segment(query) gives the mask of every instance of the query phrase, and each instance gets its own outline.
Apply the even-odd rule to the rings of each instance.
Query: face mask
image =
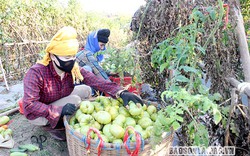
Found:
[[[59,67],[55,62],[55,64],[59,69],[68,73],[70,73],[72,69],[73,68],[75,63],[75,58],[74,60],[64,61],[60,60],[56,55],[54,55],[58,61],[60,65]]]

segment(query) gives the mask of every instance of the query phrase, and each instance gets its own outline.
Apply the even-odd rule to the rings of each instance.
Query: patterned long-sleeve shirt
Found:
[[[59,121],[62,109],[63,106],[59,106],[49,105],[51,103],[69,95],[73,91],[74,87],[72,76],[70,73],[66,73],[62,81],[60,77],[56,72],[53,66],[52,62],[47,66],[45,66],[40,64],[36,64],[29,69],[24,78],[24,95],[23,99],[24,113],[27,119],[32,120],[41,117],[47,118],[52,128],[54,128]],[[84,78],[83,83],[101,91],[105,91],[113,97],[115,97],[116,93],[122,89],[116,84],[97,77],[92,73],[87,71],[82,68],[80,71]]]
[[[79,66],[83,67],[84,66],[86,65],[91,67],[93,71],[93,72],[96,76],[106,79],[104,80],[109,80],[109,78],[105,71],[103,69],[99,64],[97,60],[93,54],[94,53],[88,50],[81,50],[81,51],[77,53],[76,58],[77,63],[78,61]]]

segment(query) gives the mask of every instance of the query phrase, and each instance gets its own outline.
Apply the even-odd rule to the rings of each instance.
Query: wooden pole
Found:
[[[236,5],[234,7],[234,11],[237,18],[237,21],[236,32],[238,40],[239,46],[240,55],[243,69],[244,76],[245,78],[245,82],[250,82],[250,59],[248,46],[247,39],[245,31],[243,18],[241,13],[239,5],[238,7],[236,2]],[[248,97],[248,116],[250,116],[250,97]],[[250,129],[250,117],[248,120],[248,125]],[[250,132],[249,135],[250,137]]]
[[[9,87],[7,81],[5,74],[5,72],[2,64],[1,57],[0,58],[0,66],[4,79],[7,90],[9,91]]]
[[[243,19],[240,9],[239,9],[235,7],[234,8],[237,19],[236,33],[237,35],[239,45],[239,49],[241,58],[245,80],[245,82],[250,82],[250,58],[248,46],[247,39],[245,31]]]

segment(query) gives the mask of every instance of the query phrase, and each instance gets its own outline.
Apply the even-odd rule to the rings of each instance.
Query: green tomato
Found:
[[[152,120],[148,117],[145,117],[141,118],[139,121],[138,119],[138,124],[144,129],[146,129],[148,127],[153,125],[153,124]]]
[[[111,134],[110,130],[111,124],[108,124],[103,127],[103,131],[104,135],[108,138],[109,142],[111,142],[116,138]]]
[[[135,119],[131,118],[132,117],[127,117],[124,125],[126,127],[130,126],[134,127],[136,124],[136,123]]]
[[[125,116],[125,117],[129,117],[130,115],[129,111],[124,107],[120,107],[119,110],[119,114],[121,114]]]
[[[96,112],[101,111],[105,110],[104,109],[104,108],[101,103],[97,102],[92,102],[92,103],[94,106],[94,108]]]
[[[113,136],[117,139],[119,139],[123,138],[125,131],[120,125],[112,124],[110,127],[110,131]]]
[[[72,116],[69,121],[69,124],[72,126],[76,124],[77,122],[76,116]]]
[[[111,116],[111,119],[114,120],[119,114],[118,110],[114,107],[110,107],[108,111]]]
[[[81,110],[79,109],[78,109],[75,114],[76,119],[78,120],[78,117],[82,114],[83,114]]]
[[[157,110],[155,106],[153,105],[149,105],[147,109],[147,113],[148,111],[149,115],[153,115],[152,114],[157,112]]]
[[[97,128],[95,129],[101,130],[102,126],[99,122],[96,121],[95,120],[91,126],[92,127]]]
[[[117,124],[123,127],[124,124],[126,120],[126,117],[124,115],[120,114],[115,118],[115,121],[114,119],[113,124]]]
[[[157,114],[155,113],[150,116],[150,118],[153,119],[151,120],[155,122],[157,117]]]
[[[119,101],[115,99],[111,99],[111,105],[114,106],[119,106],[120,104],[120,102]]]
[[[133,116],[137,116],[141,115],[141,114],[143,111],[142,107],[137,107],[139,106],[135,105],[135,103],[130,101],[129,104],[129,113]]]
[[[80,108],[82,112],[88,114],[92,114],[94,110],[94,105],[89,101],[82,101],[80,104]]]
[[[90,127],[88,126],[82,126],[80,130],[80,133],[86,136],[88,131]]]
[[[100,123],[101,124],[105,124],[103,125],[110,123],[111,121],[111,116],[108,112],[104,111],[100,111],[96,113],[95,117],[96,121]]]
[[[78,117],[80,118],[79,121],[81,127],[84,126],[93,124],[95,120],[94,119],[92,116],[87,114],[87,115],[84,114]]]

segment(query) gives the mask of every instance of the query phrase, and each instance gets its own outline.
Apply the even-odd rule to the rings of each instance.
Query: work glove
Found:
[[[135,103],[140,103],[143,107],[143,102],[142,101],[138,96],[133,93],[129,92],[126,90],[124,92],[123,90],[120,94],[121,99],[122,98],[124,105],[123,103],[124,107],[128,107],[127,106],[129,102],[129,101],[133,101]]]
[[[107,73],[108,76],[117,77],[119,77],[119,74],[117,73],[113,73],[109,72],[111,73]]]
[[[110,78],[110,76],[115,77],[119,77],[119,74],[118,73],[114,73],[109,71],[106,71],[106,73]]]
[[[63,107],[61,115],[62,118],[64,115],[72,115],[76,110],[76,106],[74,104],[68,103]]]

